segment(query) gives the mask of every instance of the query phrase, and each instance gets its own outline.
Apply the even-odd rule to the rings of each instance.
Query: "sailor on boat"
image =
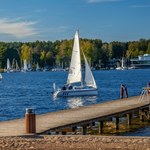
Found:
[[[74,37],[74,42],[72,54],[70,66],[68,76],[67,83],[60,89],[61,88],[56,89],[56,86],[54,82],[54,91],[53,95],[56,97],[61,97],[78,96],[90,96],[97,95],[98,93],[98,89],[93,75],[90,67],[84,54],[85,53],[83,53],[85,64],[85,77],[83,81],[82,74],[81,69],[82,71],[81,64],[80,50],[79,41],[79,34],[77,30]]]

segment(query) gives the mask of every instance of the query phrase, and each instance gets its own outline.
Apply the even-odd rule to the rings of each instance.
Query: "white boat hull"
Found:
[[[53,95],[57,97],[65,97],[80,96],[94,96],[98,94],[98,92],[97,88],[91,88],[87,89],[80,89],[66,90],[59,90],[55,92],[54,93]]]

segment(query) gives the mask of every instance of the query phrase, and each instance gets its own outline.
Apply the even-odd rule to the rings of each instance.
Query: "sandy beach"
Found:
[[[150,137],[133,137],[113,136],[95,136],[87,135],[89,136],[76,135],[74,136],[58,135],[56,136],[35,136],[15,137],[0,137],[0,150],[9,150],[7,149],[16,150],[26,150],[30,149],[35,150],[117,150],[150,150]]]

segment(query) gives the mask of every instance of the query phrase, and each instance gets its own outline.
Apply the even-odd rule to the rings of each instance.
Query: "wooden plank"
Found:
[[[149,104],[146,95],[143,100],[139,102],[139,96],[135,96],[137,97],[133,97],[122,99],[110,101],[103,103],[92,105],[87,106],[74,109],[64,110],[56,112],[53,112],[45,114],[40,115],[36,115],[36,133],[42,133],[51,129],[56,129],[62,127],[72,127],[76,125],[89,122],[95,120],[103,119],[108,117],[118,115],[123,112],[126,112],[143,107]],[[0,136],[13,136],[26,135],[25,130],[26,129],[25,124],[25,118],[22,118],[22,119],[0,122]],[[149,97],[150,99],[150,94]]]

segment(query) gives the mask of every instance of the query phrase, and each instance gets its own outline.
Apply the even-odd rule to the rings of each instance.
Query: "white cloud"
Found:
[[[121,0],[87,0],[88,3],[96,3],[109,2],[116,2]]]
[[[36,23],[37,22],[27,21],[20,21],[20,18],[14,19],[2,18],[4,19],[0,19],[0,34],[6,34],[11,35],[15,37],[20,39],[23,38],[31,36],[38,34],[37,33],[34,27],[34,26]]]
[[[146,8],[150,7],[150,5],[132,5],[129,7],[134,8]]]

